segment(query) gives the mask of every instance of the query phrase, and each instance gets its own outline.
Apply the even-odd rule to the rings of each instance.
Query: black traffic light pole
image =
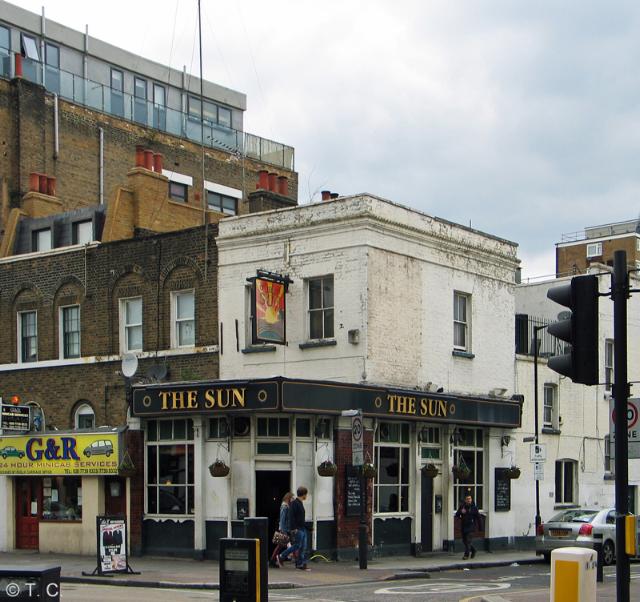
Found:
[[[627,368],[627,301],[629,294],[629,282],[625,251],[615,251],[614,256],[614,270],[612,278],[611,294],[614,305],[614,381],[613,388],[615,419],[615,496],[616,518],[616,598],[618,602],[630,602],[630,568],[629,559],[625,551],[625,518],[629,511],[628,496],[628,467],[627,410],[629,391]]]

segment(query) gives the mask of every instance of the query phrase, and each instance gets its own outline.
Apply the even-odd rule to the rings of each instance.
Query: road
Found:
[[[401,602],[402,597],[408,602],[470,602],[482,595],[495,595],[514,602],[528,602],[547,601],[549,597],[550,568],[545,565],[513,566],[489,569],[480,569],[434,573],[428,578],[334,586],[310,587],[287,590],[270,590],[269,595],[270,602]],[[62,601],[81,601],[120,602],[133,599],[137,602],[177,602],[197,600],[218,601],[218,591],[201,590],[118,587],[103,585],[62,584]],[[605,582],[598,585],[598,602],[615,602],[615,568],[605,568]],[[640,600],[640,564],[632,565],[631,600]]]

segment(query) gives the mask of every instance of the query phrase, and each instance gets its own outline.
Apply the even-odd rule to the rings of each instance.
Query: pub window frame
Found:
[[[418,436],[421,461],[426,464],[433,463],[442,462],[442,427],[434,425],[422,425],[418,431]]]
[[[454,504],[456,508],[466,495],[471,494],[474,502],[479,509],[483,509],[489,484],[485,474],[485,466],[486,454],[484,442],[486,432],[481,428],[464,426],[463,428],[457,427],[451,435],[453,442],[453,459],[454,465],[460,465],[460,456],[472,454],[473,460],[469,461],[465,460],[465,464],[470,468],[471,474],[465,479],[460,479],[455,475],[453,482]]]
[[[265,416],[257,416],[255,427],[255,452],[257,456],[290,456],[292,448],[292,433],[293,425],[292,418],[288,416],[276,415],[269,415]],[[266,427],[266,430],[262,431],[262,426]]]
[[[373,503],[373,509],[374,515],[389,515],[393,516],[410,514],[411,508],[412,484],[411,476],[412,472],[410,424],[403,422],[381,421],[376,424],[374,443],[374,464],[376,468],[376,476],[374,480]],[[381,509],[381,492],[393,489],[397,490],[388,496],[395,495],[397,500],[397,509]],[[385,460],[393,460],[397,449],[397,478],[390,471],[394,464],[388,464]],[[383,483],[382,472],[383,468],[386,472]],[[393,478],[397,482],[387,482]]]

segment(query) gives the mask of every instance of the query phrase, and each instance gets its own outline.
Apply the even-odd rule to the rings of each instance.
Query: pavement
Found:
[[[514,564],[531,564],[543,562],[531,551],[505,551],[501,552],[479,552],[474,560],[463,561],[460,554],[441,552],[426,554],[420,557],[402,556],[374,558],[368,562],[368,569],[360,570],[357,562],[345,561],[328,561],[316,559],[309,562],[310,571],[296,570],[290,562],[280,569],[269,568],[269,589],[282,589],[329,585],[339,585],[427,577],[430,573],[453,570],[507,566]],[[39,566],[61,566],[61,582],[168,588],[219,589],[219,565],[218,561],[145,556],[129,558],[131,568],[140,574],[116,574],[112,577],[88,576],[96,566],[96,556],[50,554],[22,550],[9,552],[0,552],[0,567],[18,565],[24,568]]]

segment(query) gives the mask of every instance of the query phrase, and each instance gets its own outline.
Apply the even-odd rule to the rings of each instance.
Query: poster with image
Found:
[[[127,572],[127,543],[126,520],[123,518],[100,516],[97,519],[98,549],[98,565],[101,573],[118,572]]]
[[[286,327],[285,284],[260,278],[254,280],[252,305],[254,318],[253,323],[253,343],[265,343],[286,344]]]

